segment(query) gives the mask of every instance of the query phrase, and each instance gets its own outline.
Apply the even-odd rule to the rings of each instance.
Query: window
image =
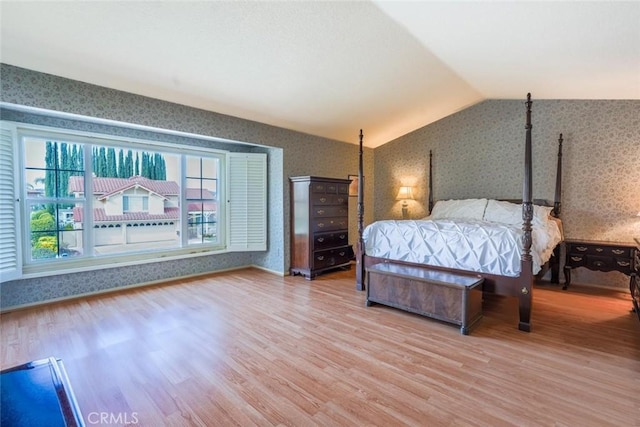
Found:
[[[140,212],[149,213],[149,196],[123,195],[122,198],[122,203],[123,213]]]
[[[266,188],[266,155],[244,153],[246,162],[227,162],[233,153],[135,140],[112,139],[104,136],[64,132],[54,129],[18,125],[14,133],[3,135],[3,142],[16,139],[20,152],[21,219],[23,224],[19,240],[22,244],[22,261],[27,271],[40,272],[89,265],[100,264],[126,256],[128,260],[189,253],[234,250],[266,250],[266,226],[259,245],[236,246],[228,241],[246,238],[254,233],[225,225],[229,207],[223,196],[227,190],[233,200],[244,200],[245,210],[241,215],[260,218],[266,224],[266,204],[261,204]],[[261,166],[263,182],[254,182],[250,189],[244,186],[235,190],[230,180],[243,181],[249,175],[255,162]],[[229,171],[225,172],[225,166],[238,169],[236,178],[229,178]],[[260,200],[261,212],[250,206]],[[18,255],[17,247],[8,252],[13,257]],[[7,231],[4,222],[0,225],[3,235]],[[0,179],[7,182],[9,177],[2,175]],[[228,189],[220,185],[227,180]],[[7,217],[15,215],[2,212]]]
[[[23,144],[25,171],[25,216],[23,220],[28,227],[29,244],[25,247],[27,256],[26,263],[36,260],[65,257],[82,256],[82,242],[83,223],[73,220],[73,211],[82,210],[85,204],[84,193],[77,197],[70,193],[69,184],[75,181],[84,181],[84,160],[82,144],[72,144],[35,138],[24,138]]]
[[[188,215],[188,243],[215,243],[219,241],[219,236],[217,215],[218,173],[220,167],[218,159],[186,156],[186,200]]]

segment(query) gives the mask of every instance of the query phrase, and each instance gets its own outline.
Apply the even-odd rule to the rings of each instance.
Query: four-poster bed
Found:
[[[479,218],[461,220],[445,218],[439,221],[436,214],[455,208],[463,201],[441,201],[433,205],[432,152],[429,158],[429,216],[423,221],[378,221],[364,228],[364,204],[362,179],[359,180],[358,209],[358,239],[356,247],[356,281],[358,290],[365,290],[368,276],[368,269],[377,264],[390,263],[463,275],[473,275],[484,279],[482,292],[517,297],[519,302],[519,329],[528,332],[531,328],[532,287],[535,274],[542,275],[551,267],[553,283],[559,280],[559,243],[562,239],[559,224],[545,217],[559,218],[560,210],[562,144],[562,133],[559,139],[555,199],[552,205],[546,202],[532,199],[532,152],[531,95],[527,94],[526,113],[523,194],[522,200],[495,201],[483,199],[470,199],[465,207],[481,204]],[[471,240],[477,229],[478,235],[476,242],[486,243],[487,239],[504,239],[488,246],[500,247],[500,254],[488,251],[489,261],[483,260],[480,264],[500,264],[494,268],[476,268],[457,261],[468,259],[474,245],[456,247],[455,242]],[[403,254],[393,253],[394,248],[403,246],[403,241],[388,240],[396,230],[399,239],[413,240],[405,246],[415,245],[416,235],[423,239],[419,245],[424,251],[432,250],[430,240],[442,240],[441,252],[452,252],[448,260],[438,260],[434,253],[416,254],[413,246]],[[360,130],[359,177],[363,175],[363,134]],[[490,219],[482,216],[489,213],[490,205],[497,219]],[[381,234],[376,234],[376,229],[386,225],[392,228],[382,229]],[[505,225],[501,221],[505,211],[509,220]],[[378,250],[377,245],[381,242],[389,247]],[[458,233],[458,237],[445,241],[453,233]],[[517,209],[517,219],[513,220],[514,215],[513,208]],[[440,230],[448,227],[446,233],[438,234]],[[456,248],[460,250],[466,249],[466,253],[455,252]],[[419,293],[408,290],[410,294]],[[510,247],[504,242],[509,241]]]

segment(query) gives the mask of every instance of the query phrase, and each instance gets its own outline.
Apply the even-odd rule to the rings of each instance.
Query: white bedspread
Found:
[[[509,225],[477,220],[462,220],[439,219],[435,220],[388,220],[376,222],[366,227],[363,233],[366,254],[370,256],[459,269],[508,276],[518,276],[520,272],[520,258],[522,251],[522,231],[520,225]],[[562,239],[558,225],[553,220],[544,226],[534,225],[532,233],[533,242],[531,251],[533,260],[533,274],[539,273],[542,265],[551,257],[554,248]]]

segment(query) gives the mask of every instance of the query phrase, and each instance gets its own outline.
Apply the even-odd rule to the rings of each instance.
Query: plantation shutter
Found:
[[[7,123],[0,122],[0,283],[21,277],[20,228],[18,205],[17,187],[16,154],[17,140],[15,127]]]
[[[228,251],[264,251],[267,247],[267,169],[266,154],[260,153],[229,153],[227,170],[228,184]]]

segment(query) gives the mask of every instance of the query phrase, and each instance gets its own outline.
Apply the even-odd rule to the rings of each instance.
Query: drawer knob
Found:
[[[582,260],[583,259],[582,257],[572,256],[571,255],[571,259],[572,261],[576,261],[577,262]]]
[[[327,199],[326,197],[322,197],[318,200],[320,200],[320,202],[324,203],[328,200]]]
[[[616,249],[612,249],[612,252],[617,255],[620,255],[624,253],[624,250]]]
[[[576,250],[583,252],[587,250],[588,248],[583,246],[579,246],[575,248],[577,249]]]
[[[338,198],[337,200],[340,204],[344,202],[346,200],[343,198]]]
[[[630,262],[622,261],[617,261],[617,264],[621,266],[626,267],[630,265]]]
[[[594,264],[595,266],[600,267],[604,265],[604,262],[600,261],[595,261]]]
[[[603,252],[604,249],[600,248],[596,248],[595,251],[598,252]]]
[[[339,236],[340,239],[345,239],[346,235],[342,234],[340,235]]]
[[[322,237],[320,237],[316,240],[320,243],[324,242],[325,239]]]
[[[321,228],[322,228],[326,225],[323,223],[318,223],[318,227]]]
[[[320,261],[324,260],[324,256],[319,256],[316,258]]]
[[[343,255],[344,257],[346,253],[343,251],[338,254],[342,257]]]
[[[317,209],[317,214],[322,215],[326,212],[324,211],[326,210],[320,209],[318,211]]]

